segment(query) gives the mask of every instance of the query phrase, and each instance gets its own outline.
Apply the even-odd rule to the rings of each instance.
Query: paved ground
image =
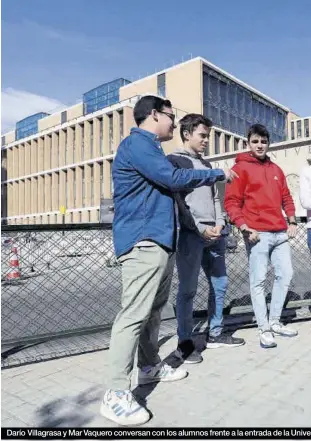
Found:
[[[189,368],[189,376],[180,383],[160,384],[153,388],[148,387],[137,389],[140,395],[147,398],[147,406],[155,415],[148,425],[155,427],[195,426],[200,427],[221,426],[266,426],[309,427],[311,422],[311,320],[294,324],[299,331],[299,337],[292,339],[278,339],[278,348],[265,351],[259,347],[256,328],[242,329],[235,334],[243,337],[248,341],[245,346],[234,349],[204,350],[204,363]],[[110,423],[98,414],[99,402],[104,386],[108,360],[108,351],[102,351],[94,353],[9,369],[2,370],[2,426],[80,427],[111,427]],[[176,342],[175,336],[161,346],[161,355],[166,356],[175,348]]]

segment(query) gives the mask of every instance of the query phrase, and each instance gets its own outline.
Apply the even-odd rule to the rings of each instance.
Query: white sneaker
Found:
[[[294,337],[298,335],[298,331],[295,330],[280,323],[274,323],[270,325],[270,327],[271,331],[276,335],[288,337]]]
[[[260,330],[259,330],[260,342],[260,346],[263,348],[273,348],[277,346],[277,345],[274,339],[273,333],[267,330],[266,331]]]
[[[142,385],[154,382],[168,382],[177,381],[185,378],[189,374],[185,369],[180,367],[175,369],[165,363],[162,362],[157,365],[148,369],[138,369],[138,384]]]
[[[145,408],[140,405],[135,399],[131,391],[127,390],[114,391],[110,389],[105,393],[100,409],[100,413],[106,418],[116,423],[121,425],[128,426],[141,425],[145,423],[150,419],[150,415]]]

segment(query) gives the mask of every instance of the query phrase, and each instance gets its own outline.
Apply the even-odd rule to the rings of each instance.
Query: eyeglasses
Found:
[[[158,111],[158,112],[166,115],[170,118],[173,123],[175,123],[175,116],[174,114],[163,111]]]

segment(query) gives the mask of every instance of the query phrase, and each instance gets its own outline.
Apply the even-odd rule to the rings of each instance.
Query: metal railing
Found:
[[[64,225],[2,226],[2,268],[1,273],[2,295],[2,346],[13,345],[20,345],[61,336],[81,334],[110,329],[114,319],[120,308],[121,286],[121,270],[115,259],[113,248],[111,224],[78,224],[76,225]],[[233,235],[236,239],[231,247],[228,245],[226,258],[229,281],[229,286],[225,301],[225,314],[236,314],[252,310],[249,291],[248,266],[243,238],[233,227]],[[299,222],[297,238],[291,240],[294,275],[287,300],[298,307],[311,304],[311,255],[307,246],[305,222]],[[198,291],[194,303],[195,312],[206,311],[209,287],[202,270],[199,277]],[[175,269],[171,290],[170,300],[165,312],[165,317],[175,317],[174,308],[178,285],[178,277]],[[273,272],[271,267],[267,279],[267,289],[272,287]]]

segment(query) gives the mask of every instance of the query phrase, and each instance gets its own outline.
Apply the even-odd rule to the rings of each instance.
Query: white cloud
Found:
[[[25,91],[12,88],[7,88],[2,91],[1,116],[1,133],[7,132],[10,129],[14,129],[16,122],[26,117],[39,112],[44,112],[51,113],[66,107],[65,105],[56,99],[45,96],[38,95]]]

